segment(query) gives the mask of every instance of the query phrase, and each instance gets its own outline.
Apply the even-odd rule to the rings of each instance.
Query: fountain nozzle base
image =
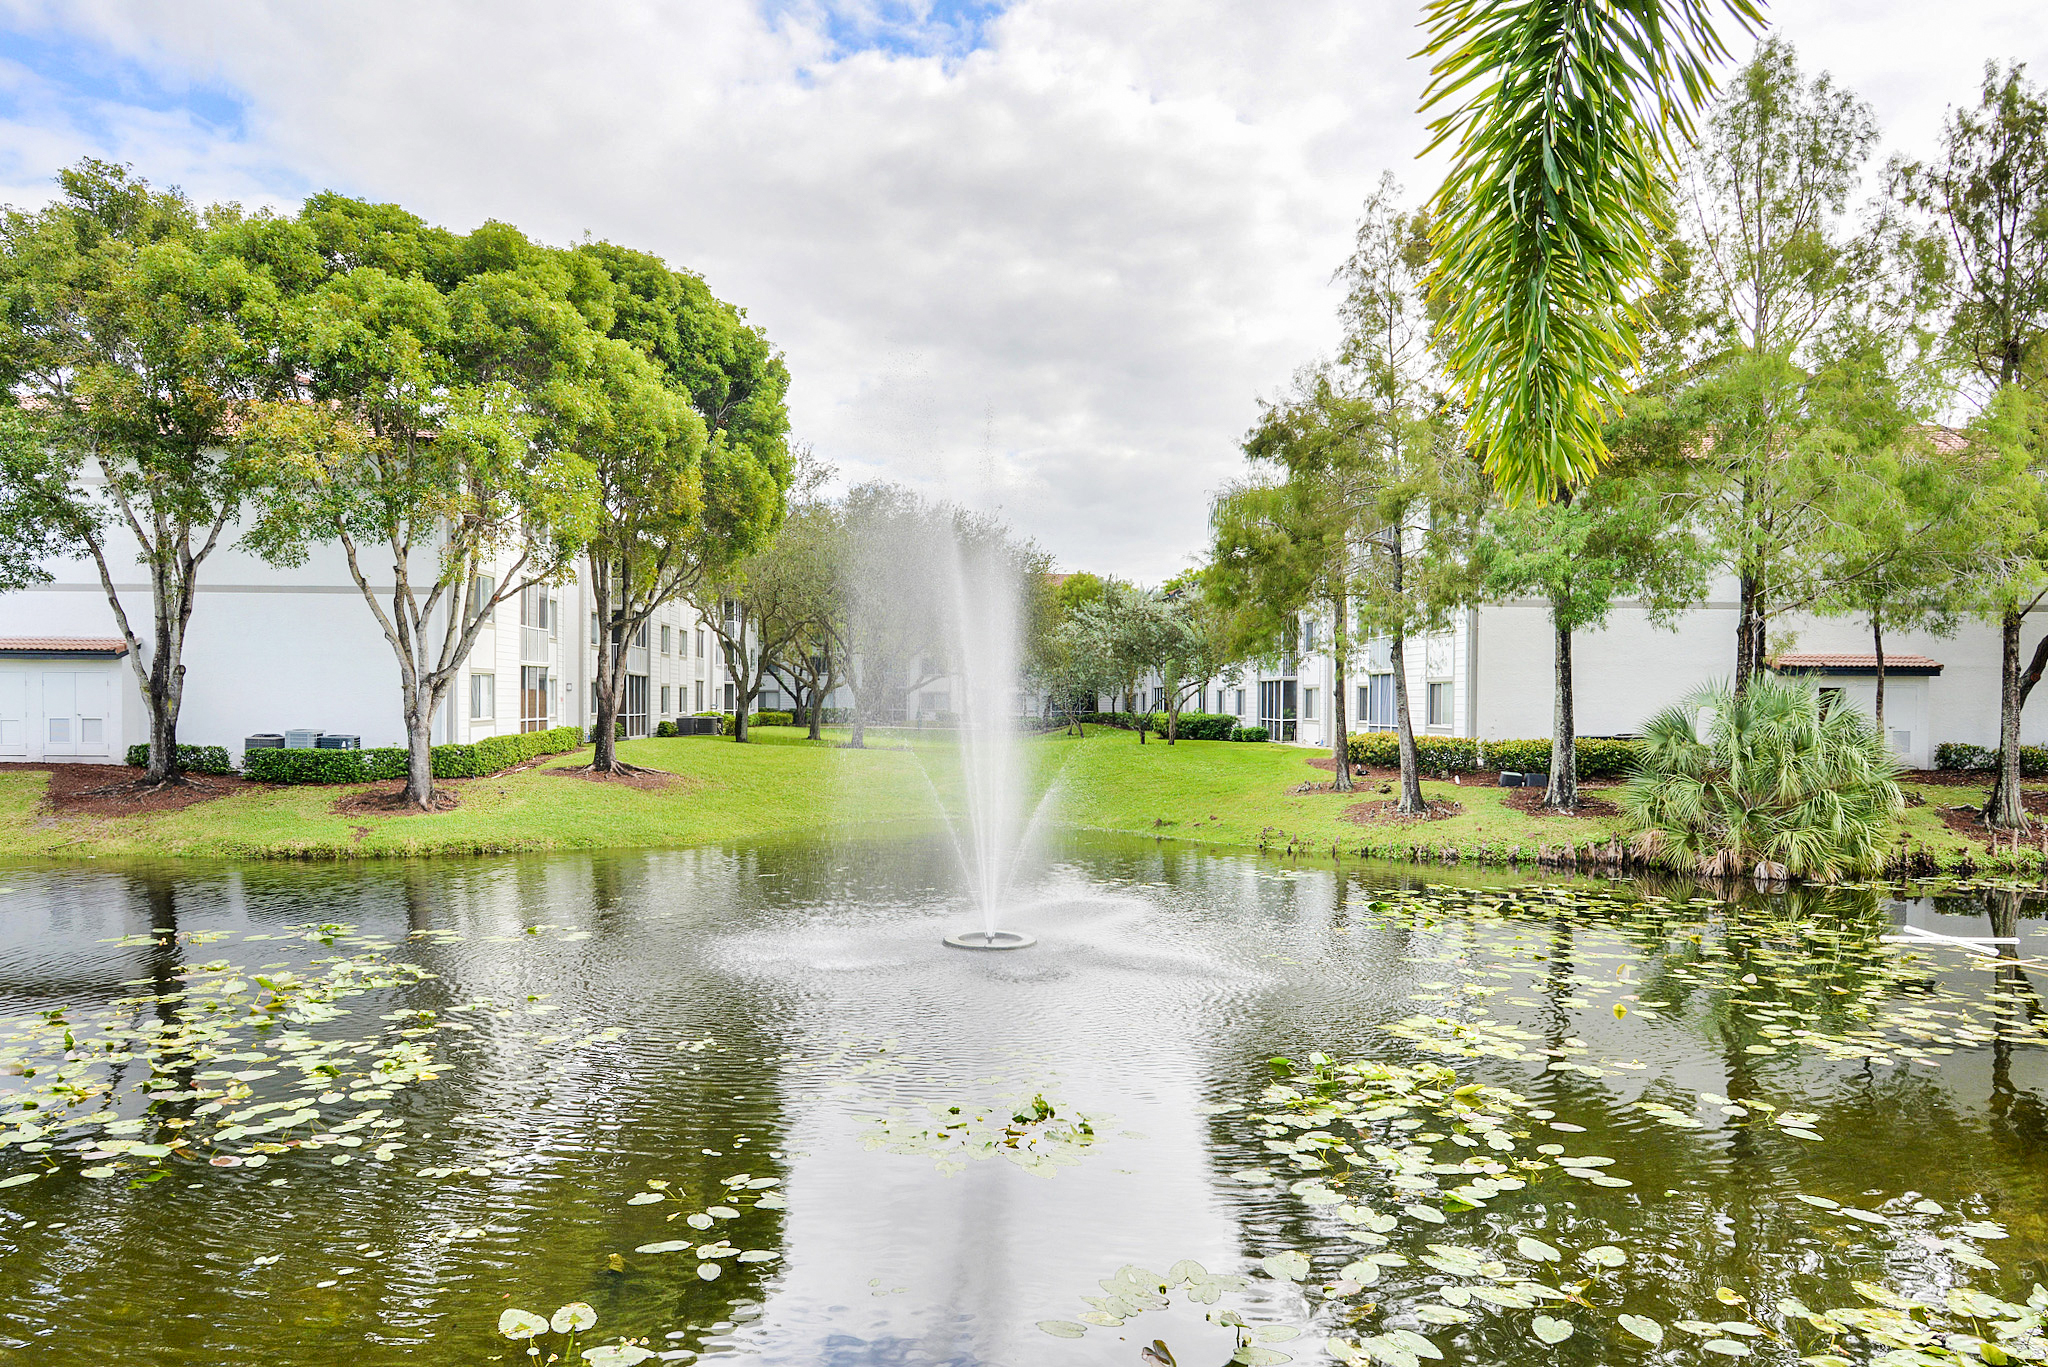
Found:
[[[943,943],[956,948],[980,950],[1008,950],[1028,947],[1036,943],[1035,937],[1021,932],[1004,930],[990,931],[975,930],[956,933],[944,937]]]

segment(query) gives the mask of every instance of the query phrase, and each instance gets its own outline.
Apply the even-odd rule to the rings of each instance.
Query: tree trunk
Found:
[[[1397,631],[1391,638],[1390,657],[1394,680],[1397,730],[1400,765],[1400,798],[1396,810],[1403,815],[1420,815],[1427,811],[1420,789],[1419,761],[1411,722],[1405,664],[1405,636]]]
[[[1544,802],[1545,807],[1568,811],[1576,808],[1578,795],[1576,765],[1574,690],[1571,628],[1559,624],[1558,607],[1553,603],[1552,616],[1554,636],[1554,718],[1549,783]]]
[[[1173,679],[1165,691],[1164,701],[1166,708],[1166,741],[1169,747],[1177,743],[1177,723],[1182,704],[1182,697],[1179,679]]]
[[[1348,723],[1346,701],[1348,678],[1345,665],[1348,654],[1348,640],[1346,622],[1348,593],[1342,587],[1333,599],[1332,623],[1333,695],[1331,707],[1332,737],[1332,754],[1335,774],[1334,787],[1336,791],[1349,792],[1354,790],[1348,748]]]
[[[1879,739],[1889,745],[1885,726],[1885,656],[1883,642],[1881,611],[1873,610],[1871,617],[1876,670],[1875,681],[1874,720]]]
[[[434,700],[429,692],[417,678],[408,682],[406,716],[408,742],[408,774],[405,795],[408,803],[423,810],[431,809],[433,797],[433,783],[431,749],[431,727]]]
[[[2020,778],[2020,690],[2019,645],[2023,616],[2017,612],[2006,612],[2001,622],[2001,741],[1997,782],[1985,805],[1984,816],[1985,823],[1995,829],[2017,831],[2026,825]]]
[[[163,563],[163,551],[152,565],[152,593],[156,638],[151,648],[145,700],[151,715],[151,745],[145,781],[154,785],[180,781],[176,737],[185,668],[182,662],[183,631],[189,619],[189,585],[181,586],[172,568]]]
[[[1760,644],[1760,617],[1762,586],[1758,576],[1746,573],[1739,578],[1739,602],[1734,693],[1739,697],[1762,667]]]
[[[591,768],[594,773],[607,774],[620,772],[616,749],[618,706],[618,663],[622,653],[621,629],[613,623],[611,567],[592,555],[591,562],[592,601],[598,624],[594,675],[593,758]]]
[[[809,709],[808,739],[815,741],[822,739],[822,716],[825,694],[825,690],[821,687],[813,689]]]

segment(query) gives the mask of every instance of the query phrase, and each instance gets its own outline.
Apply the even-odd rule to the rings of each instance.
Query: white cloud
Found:
[[[749,310],[790,357],[796,430],[851,477],[886,473],[972,500],[991,495],[1065,564],[1159,578],[1201,549],[1208,492],[1231,475],[1257,399],[1334,339],[1329,271],[1342,259],[1359,200],[1386,167],[1423,192],[1415,9],[1382,1],[1024,0],[988,23],[977,51],[939,34],[928,57],[836,51],[816,4],[762,10],[741,0],[566,7],[549,3],[157,6],[76,1],[17,10],[19,26],[87,36],[172,87],[190,81],[240,92],[247,103],[236,131],[106,98],[84,115],[19,69],[0,68],[14,107],[0,187],[20,201],[47,172],[86,150],[121,156],[200,195],[255,199],[323,186],[397,201],[458,228],[497,216],[557,242],[589,232],[658,251]],[[1939,26],[1903,4],[1783,5],[1776,16],[1808,61],[1863,89],[1896,132],[1930,133],[1944,103],[1967,96],[1984,56],[2039,56],[2025,4],[1987,1],[1948,10]]]

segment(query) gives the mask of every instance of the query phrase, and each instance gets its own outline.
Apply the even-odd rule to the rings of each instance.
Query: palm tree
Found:
[[[1691,137],[1691,118],[1712,95],[1712,65],[1729,54],[1711,21],[1712,0],[1428,0],[1426,55],[1436,59],[1423,110],[1444,109],[1431,125],[1436,145],[1455,143],[1453,165],[1430,208],[1437,266],[1431,289],[1442,308],[1448,364],[1466,400],[1468,434],[1497,484],[1511,497],[1552,498],[1589,478],[1605,456],[1601,425],[1615,411],[1637,357],[1637,304],[1653,274],[1655,230],[1669,221],[1664,190],[1677,147]],[[1763,26],[1758,0],[1721,0],[1745,33]]]
[[[1846,706],[1829,706],[1812,684],[1763,674],[1738,696],[1727,683],[1710,684],[1650,720],[1635,770],[1619,799],[1623,816],[1637,833],[1638,849],[1655,861],[1708,874],[1731,875],[1754,869],[1762,876],[1831,879],[1878,867],[1892,819],[1904,806],[1894,758],[1866,717]]]

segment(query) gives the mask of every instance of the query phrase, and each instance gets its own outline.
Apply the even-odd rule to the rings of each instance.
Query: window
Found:
[[[723,710],[729,713],[735,710],[735,685],[729,682],[724,685],[724,701]]]
[[[1304,652],[1312,652],[1317,649],[1319,622],[1315,619],[1311,618],[1303,621],[1302,628],[1301,644]],[[1304,716],[1310,715],[1305,712]]]
[[[650,642],[650,628],[649,623],[643,620],[635,632],[632,644],[644,649],[648,647]]]
[[[1303,689],[1301,707],[1301,719],[1311,721],[1317,719],[1317,713],[1318,689],[1311,687]]]
[[[935,691],[920,692],[918,712],[920,717],[936,717],[950,711],[950,696],[947,692]]]
[[[701,626],[695,631],[696,641],[696,656],[701,660],[705,655],[705,630]]]
[[[1358,688],[1358,721],[1367,731],[1389,731],[1395,729],[1395,677],[1392,673],[1368,674],[1366,683]]]
[[[1427,725],[1431,727],[1448,727],[1452,725],[1453,701],[1453,684],[1449,681],[1438,681],[1427,684]]]
[[[494,718],[496,713],[494,675],[486,673],[472,673],[470,677],[470,706],[469,715],[471,720],[489,720]]]
[[[537,731],[547,729],[553,712],[554,683],[545,667],[525,666],[521,670],[520,714],[522,731]]]
[[[704,682],[701,678],[695,681],[695,706],[693,710],[700,713],[704,711]]]
[[[779,689],[771,688],[762,689],[759,701],[757,705],[759,710],[776,711],[783,710],[782,697]]]
[[[550,601],[546,586],[530,585],[520,591],[520,623],[523,627],[546,628],[551,624]]]
[[[1246,705],[1246,691],[1241,688],[1235,691],[1235,701],[1234,714],[1241,718],[1245,715]]]
[[[470,582],[466,615],[472,620],[481,614],[494,619],[495,607],[493,601],[498,583],[492,575],[476,575]]]
[[[593,611],[590,615],[590,643],[594,646],[600,644],[600,627],[598,614]]]
[[[672,629],[670,625],[664,624],[660,630],[660,653],[665,656],[672,654]]]
[[[1156,711],[1163,709],[1165,705],[1165,691],[1163,686],[1155,686],[1152,691],[1152,699],[1151,708]]]
[[[671,715],[671,686],[665,685],[660,688],[660,714],[664,717]],[[664,635],[668,629],[664,627]]]
[[[627,736],[646,736],[650,730],[648,709],[650,689],[648,676],[643,674],[627,674],[625,678],[625,695],[621,709]]]

